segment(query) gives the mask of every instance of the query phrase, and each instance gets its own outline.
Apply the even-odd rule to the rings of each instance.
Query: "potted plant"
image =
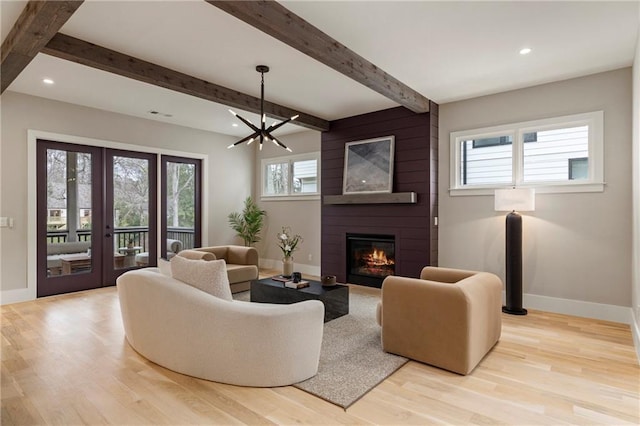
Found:
[[[251,246],[255,243],[260,241],[259,233],[260,233],[264,223],[264,218],[266,215],[266,211],[260,209],[250,196],[245,199],[243,213],[233,212],[228,215],[229,224],[234,231],[236,231],[236,235],[243,239],[245,246]]]
[[[303,240],[301,236],[297,234],[293,235],[290,227],[283,227],[281,232],[278,235],[278,245],[284,255],[283,262],[283,277],[291,277],[293,270],[293,261],[292,254],[297,248],[297,247]]]

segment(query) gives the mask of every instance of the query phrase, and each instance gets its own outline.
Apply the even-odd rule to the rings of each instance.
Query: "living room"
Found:
[[[527,308],[629,324],[637,352],[640,347],[640,239],[639,154],[640,52],[636,43],[633,62],[583,75],[440,104],[438,110],[438,184],[437,265],[493,272],[504,279],[504,213],[494,211],[492,195],[450,195],[451,155],[450,133],[460,131],[595,111],[604,111],[604,190],[599,192],[536,194],[536,211],[524,214],[524,301]],[[272,201],[260,197],[262,160],[286,156],[281,148],[267,144],[263,150],[243,146],[227,149],[238,137],[133,116],[9,90],[2,94],[1,216],[15,218],[12,228],[2,228],[0,271],[3,304],[35,299],[35,245],[32,226],[34,203],[33,159],[29,146],[31,138],[56,136],[58,141],[173,154],[191,154],[205,159],[203,245],[225,244],[238,241],[227,223],[227,214],[240,209],[246,196],[254,196],[267,214],[267,223],[257,246],[263,266],[278,269],[281,257],[275,236],[282,226],[288,226],[305,238],[295,256],[296,267],[303,273],[317,276],[331,271],[322,271],[322,201],[319,197],[304,200]],[[281,140],[297,154],[322,152],[321,132],[305,130],[281,136]],[[52,70],[59,66],[56,59],[40,58]],[[267,89],[272,75],[267,75]]]

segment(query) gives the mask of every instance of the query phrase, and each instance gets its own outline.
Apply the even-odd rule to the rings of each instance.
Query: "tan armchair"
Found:
[[[378,308],[378,321],[382,327],[382,345],[384,351],[403,356],[464,375],[470,373],[500,338],[501,328],[502,282],[496,275],[484,272],[477,272],[425,266],[419,279],[394,276],[387,277],[383,282],[381,302]]]
[[[225,245],[221,246],[216,246],[196,248],[192,250],[214,254],[214,259],[224,259],[226,263],[227,272],[232,293],[249,290],[251,280],[258,280],[259,268],[259,256],[258,252],[254,247],[250,247],[231,245]]]

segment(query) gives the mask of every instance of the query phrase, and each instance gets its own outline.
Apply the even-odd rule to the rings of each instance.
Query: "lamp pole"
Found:
[[[502,307],[502,311],[509,314],[518,315],[527,315],[527,310],[522,307],[523,301],[522,292],[522,216],[514,210],[506,216],[506,227],[505,231],[506,251],[505,263],[506,269],[506,305]]]
[[[515,188],[509,189],[496,189],[495,194],[495,203],[494,210],[499,211],[508,211],[505,224],[505,276],[506,304],[501,308],[504,313],[516,315],[527,315],[527,310],[523,308],[523,293],[522,274],[523,256],[522,245],[523,241],[522,218],[518,211],[535,211],[535,190],[531,188]]]

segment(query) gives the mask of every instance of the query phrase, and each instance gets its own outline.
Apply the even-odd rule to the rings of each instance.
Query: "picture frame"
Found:
[[[345,150],[343,180],[343,194],[392,193],[393,184],[394,149],[395,141],[394,135],[345,143]]]

